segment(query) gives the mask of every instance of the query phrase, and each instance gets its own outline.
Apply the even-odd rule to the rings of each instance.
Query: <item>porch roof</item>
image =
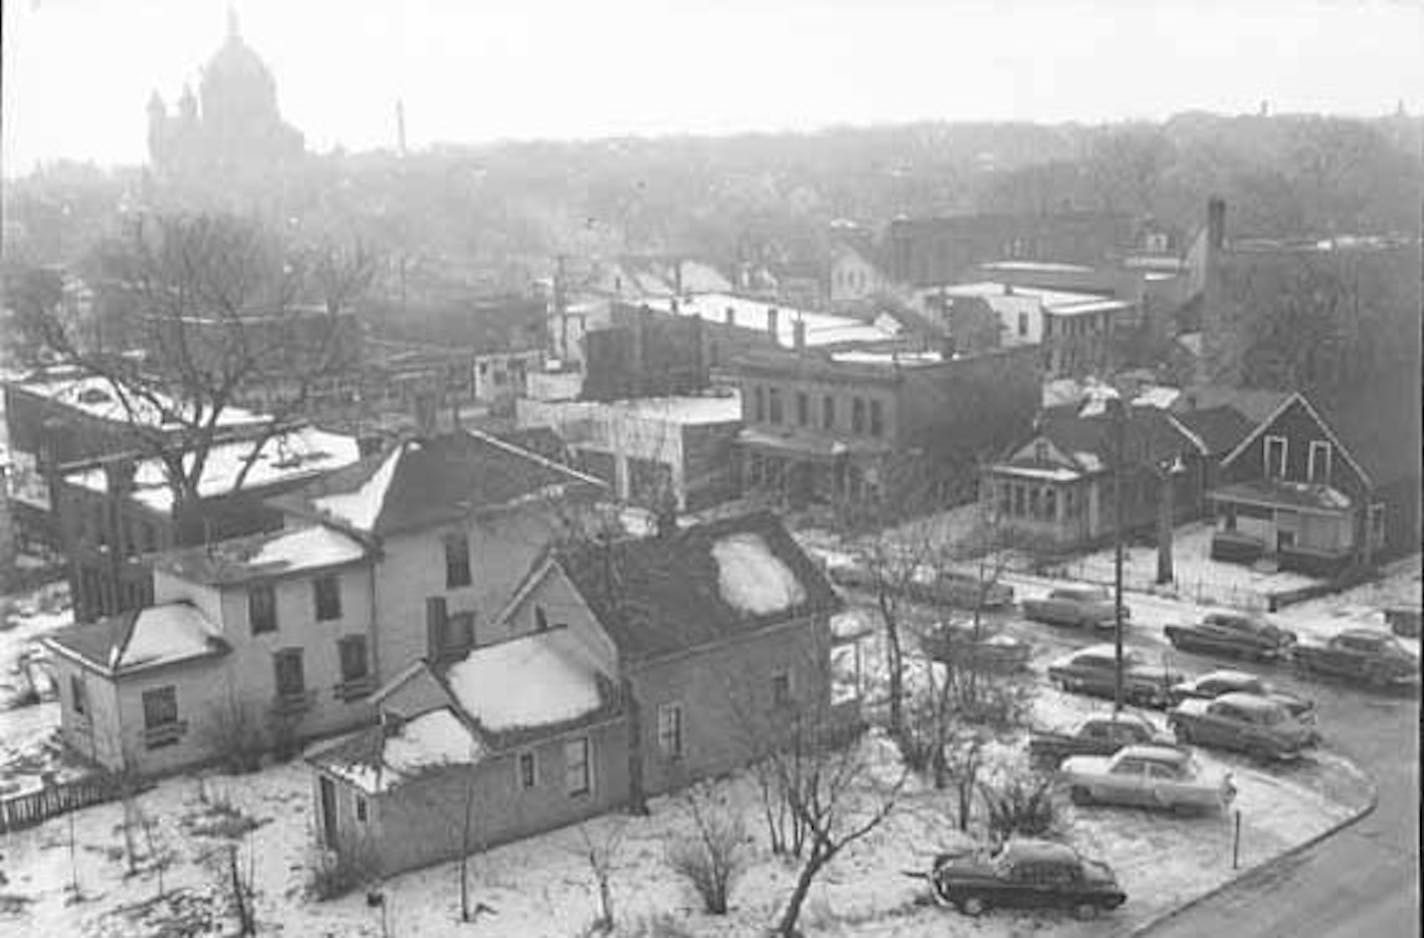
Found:
[[[1060,482],[1071,482],[1082,478],[1083,472],[1064,466],[1042,465],[1028,466],[1004,463],[992,465],[991,470],[993,474],[1043,481]]]
[[[783,435],[747,427],[738,434],[738,443],[755,449],[789,455],[828,459],[841,456],[862,455],[879,455],[891,452],[892,448],[887,441],[877,440],[829,438],[795,433]]]
[[[1208,493],[1208,497],[1216,501],[1237,502],[1334,513],[1342,512],[1351,508],[1353,503],[1349,496],[1338,490],[1323,484],[1294,482],[1277,479],[1265,479],[1240,482],[1220,487]]]

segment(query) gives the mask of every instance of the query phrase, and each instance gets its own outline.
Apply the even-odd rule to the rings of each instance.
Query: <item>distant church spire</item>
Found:
[[[227,7],[227,34],[230,39],[236,39],[240,38],[238,16],[234,5],[229,3]]]

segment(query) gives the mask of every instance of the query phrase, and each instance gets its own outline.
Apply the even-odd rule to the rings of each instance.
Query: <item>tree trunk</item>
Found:
[[[640,706],[633,689],[631,680],[624,678],[622,682],[622,691],[627,708],[629,789],[628,811],[631,815],[646,816],[649,812],[646,800]]]
[[[882,601],[882,613],[885,623],[889,672],[889,729],[891,737],[899,743],[903,743],[904,731],[903,706],[903,655],[897,621],[895,615],[887,610]]]
[[[799,875],[795,886],[780,920],[775,929],[775,934],[780,938],[794,938],[800,934],[797,925],[799,915],[813,881],[820,870],[831,858],[831,854],[822,852],[823,848],[818,845],[813,845],[811,854]]]

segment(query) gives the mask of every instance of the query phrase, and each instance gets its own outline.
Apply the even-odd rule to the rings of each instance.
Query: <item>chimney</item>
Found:
[[[1224,246],[1226,206],[1224,199],[1214,196],[1209,199],[1208,204],[1207,235],[1209,249],[1220,251]]]
[[[670,311],[672,315],[678,315],[679,311],[679,300],[678,296],[673,296],[670,301]]]
[[[804,353],[806,344],[806,327],[804,321],[799,318],[793,322],[793,334],[794,348],[799,353]]]
[[[724,313],[725,323],[728,327],[735,327],[736,321],[735,308],[731,306],[727,306]]]
[[[767,317],[766,322],[769,335],[774,344],[779,342],[779,311],[777,307],[772,306],[767,309]]]
[[[1006,283],[1002,286],[1004,287],[1003,291],[1004,295],[1009,296],[1014,295],[1013,285],[1009,283]]]

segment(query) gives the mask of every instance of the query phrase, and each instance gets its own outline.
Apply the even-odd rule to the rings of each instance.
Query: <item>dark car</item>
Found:
[[[1314,702],[1295,694],[1277,689],[1257,676],[1243,671],[1223,669],[1210,672],[1172,686],[1169,692],[1172,705],[1188,699],[1214,699],[1229,693],[1247,693],[1271,700],[1284,706],[1291,715],[1303,722],[1312,723],[1317,719]]]
[[[975,575],[961,571],[936,569],[929,567],[922,567],[917,569],[909,579],[906,590],[908,596],[918,602],[972,609],[1001,608],[1013,604],[1014,594],[1011,586],[995,582],[983,582]]]
[[[1102,643],[1075,651],[1053,662],[1048,669],[1048,678],[1065,691],[1111,698],[1115,696],[1116,676],[1115,648],[1112,644]],[[1184,679],[1184,675],[1173,671],[1164,663],[1160,665],[1150,663],[1146,654],[1138,649],[1126,646],[1123,650],[1123,696],[1127,702],[1144,706],[1162,707],[1168,704],[1170,687]]]
[[[1168,722],[1180,743],[1241,751],[1260,761],[1292,760],[1300,757],[1303,750],[1315,744],[1320,735],[1311,727],[1292,717],[1285,707],[1266,698],[1244,693],[1229,693],[1212,700],[1188,699],[1169,711]]]
[[[1085,628],[1114,628],[1116,624],[1115,602],[1111,594],[1104,588],[1093,586],[1073,586],[1054,589],[1043,599],[1026,599],[1021,604],[1025,616],[1032,620],[1051,624]],[[1121,616],[1125,623],[1131,619],[1130,609],[1124,604]]]
[[[1323,674],[1357,680],[1376,686],[1404,683],[1418,679],[1420,672],[1419,658],[1406,649],[1397,638],[1387,633],[1365,629],[1350,629],[1333,636],[1324,646],[1302,645],[1297,647],[1293,656],[1298,669],[1305,674]]]
[[[1030,644],[1003,631],[982,625],[977,636],[973,624],[964,622],[941,622],[921,639],[922,650],[933,659],[947,664],[962,665],[976,670],[997,673],[1005,673],[1026,670],[1033,652]]]
[[[1210,613],[1197,624],[1165,626],[1164,633],[1173,646],[1181,650],[1249,658],[1259,660],[1277,659],[1287,655],[1298,639],[1294,632],[1281,628],[1258,616],[1236,613]]]
[[[965,914],[977,916],[992,908],[1064,908],[1073,910],[1079,918],[1094,918],[1100,911],[1115,909],[1126,901],[1126,895],[1119,885],[1112,870],[1102,862],[1084,858],[1067,845],[1037,840],[1010,840],[997,854],[942,855],[936,859],[930,879],[936,895]]]
[[[1147,744],[1172,745],[1171,737],[1160,733],[1149,721],[1140,716],[1124,712],[1114,715],[1087,719],[1072,733],[1034,732],[1029,741],[1030,758],[1036,766],[1043,768],[1056,768],[1063,759],[1074,756],[1110,756],[1125,746]]]

